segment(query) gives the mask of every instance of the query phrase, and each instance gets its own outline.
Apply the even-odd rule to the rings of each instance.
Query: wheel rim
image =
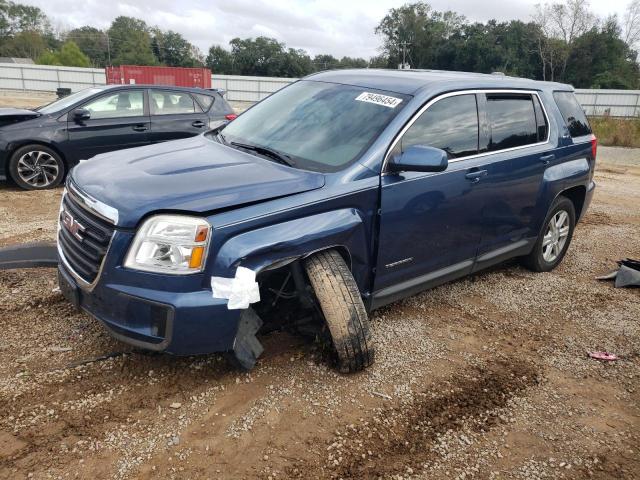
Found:
[[[20,179],[27,184],[33,187],[40,188],[46,187],[52,184],[58,176],[59,172],[59,167],[55,158],[47,152],[41,151],[30,151],[21,156],[17,165],[17,172]]]
[[[569,214],[564,210],[559,210],[551,218],[547,226],[546,232],[543,238],[542,247],[542,255],[544,260],[549,263],[554,262],[561,254],[567,241],[570,229],[569,222]]]

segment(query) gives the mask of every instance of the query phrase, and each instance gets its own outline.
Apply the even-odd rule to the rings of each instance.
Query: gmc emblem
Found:
[[[80,233],[85,231],[85,227],[74,219],[66,210],[63,210],[61,214],[61,221],[64,226],[74,237],[80,241],[82,241],[83,237]]]

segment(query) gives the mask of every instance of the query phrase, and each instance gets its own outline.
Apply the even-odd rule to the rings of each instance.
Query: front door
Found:
[[[428,287],[471,272],[482,232],[482,209],[490,192],[482,187],[486,172],[478,166],[483,160],[477,157],[480,132],[476,94],[456,94],[439,99],[430,105],[405,132],[393,148],[390,156],[398,155],[410,145],[427,145],[443,149],[449,154],[449,166],[444,172],[436,173],[413,172],[395,173],[383,173],[382,180],[378,254],[375,278],[373,308],[385,304]]]
[[[209,118],[188,92],[151,89],[149,93],[151,120],[151,139],[152,143],[195,136],[209,129]]]
[[[145,145],[149,143],[149,118],[146,112],[143,89],[133,89],[129,90],[121,90],[103,95],[81,106],[90,112],[90,119],[77,121],[72,118],[72,113],[69,114],[68,123],[69,141],[77,159],[88,159],[98,154],[114,150]]]

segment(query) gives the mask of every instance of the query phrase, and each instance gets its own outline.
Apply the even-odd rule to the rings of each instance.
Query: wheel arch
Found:
[[[563,196],[569,199],[573,204],[575,212],[576,222],[581,218],[586,197],[586,187],[582,185],[578,185],[566,189],[560,192],[558,196]]]
[[[233,276],[236,268],[241,265],[256,271],[259,275],[285,267],[292,263],[323,251],[336,250],[343,258],[362,292],[368,289],[370,282],[369,260],[370,250],[364,223],[359,213],[354,209],[341,209],[313,215],[241,233],[226,240],[217,251],[212,269],[212,275]]]

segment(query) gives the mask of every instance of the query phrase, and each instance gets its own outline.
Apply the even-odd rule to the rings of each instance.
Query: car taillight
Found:
[[[592,158],[595,162],[597,151],[597,139],[594,134],[593,136],[592,134],[591,145],[591,152]]]
[[[233,114],[228,114],[224,116],[226,117],[225,118],[230,121],[234,120],[239,115]]]

